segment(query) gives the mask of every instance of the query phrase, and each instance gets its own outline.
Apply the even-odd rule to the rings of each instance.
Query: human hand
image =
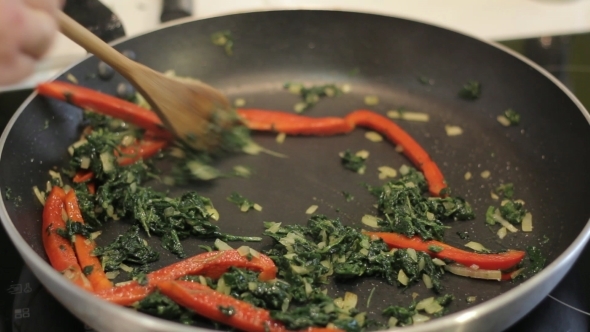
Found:
[[[19,81],[32,73],[36,62],[44,55],[51,45],[57,31],[56,14],[63,4],[65,0],[0,0],[0,85],[12,83]]]

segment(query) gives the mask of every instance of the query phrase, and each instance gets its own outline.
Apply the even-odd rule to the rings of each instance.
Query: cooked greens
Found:
[[[378,198],[378,209],[382,216],[378,223],[382,230],[395,232],[411,237],[418,234],[424,239],[442,239],[445,227],[442,221],[451,219],[460,220],[471,220],[475,217],[471,206],[463,199],[459,197],[425,197],[427,185],[423,175],[413,168],[407,167],[400,169],[402,177],[390,181],[380,187],[369,187],[370,191]]]
[[[307,87],[300,83],[285,83],[283,88],[292,93],[300,96],[303,101],[295,105],[295,110],[298,114],[308,110],[319,102],[321,98],[328,97],[335,97],[340,95],[344,93],[342,89],[335,84],[315,85]]]
[[[351,153],[350,150],[346,150],[346,151],[340,154],[341,159],[341,163],[343,166],[345,168],[355,172],[362,173],[366,167],[365,163],[366,157],[362,155],[356,154]]]
[[[477,81],[470,81],[463,85],[463,86],[459,92],[459,97],[460,97],[466,100],[475,100],[479,98],[481,94],[482,87],[480,83]]]

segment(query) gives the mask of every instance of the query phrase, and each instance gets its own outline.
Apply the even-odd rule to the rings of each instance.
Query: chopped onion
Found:
[[[202,163],[195,160],[193,160],[186,163],[186,166],[189,170],[192,175],[201,180],[205,180],[205,181],[214,179],[219,176],[219,171],[214,168],[208,165]]]
[[[307,267],[299,266],[291,264],[290,266],[294,273],[302,275],[306,274],[310,272],[308,268]]]
[[[304,284],[305,293],[309,296],[313,291],[313,289],[310,283],[304,278],[300,279],[303,280]]]
[[[418,258],[417,255],[416,250],[412,248],[407,248],[406,251],[408,255],[414,262],[418,262]]]
[[[388,166],[380,166],[382,167],[378,167],[379,172],[380,172],[378,176],[381,180],[388,178],[393,178],[397,176],[397,172],[395,169]]]
[[[499,196],[493,192],[491,192],[490,195],[493,200],[498,200],[499,198]]]
[[[39,201],[42,205],[45,205],[45,199],[46,201],[45,194],[40,191],[37,186],[34,186],[33,189],[35,195]]]
[[[233,248],[223,241],[219,239],[217,239],[214,241],[214,245],[219,251],[232,250]]]
[[[390,317],[388,321],[388,327],[392,328],[396,327],[397,323],[398,323],[398,319],[397,319],[394,317]]]
[[[498,230],[497,234],[500,239],[502,239],[507,235],[507,231],[506,227],[503,227]]]
[[[93,232],[89,234],[89,238],[90,240],[94,240],[99,237],[102,233],[102,231],[96,231],[94,232]]]
[[[480,176],[485,179],[489,178],[491,176],[491,172],[488,170],[483,170],[485,171],[481,172]]]
[[[422,271],[424,269],[425,265],[425,261],[423,257],[420,257],[419,262],[418,260],[418,265],[419,271]]]
[[[366,312],[362,312],[354,316],[354,320],[356,320],[360,327],[365,325],[366,316]]]
[[[281,225],[281,223],[279,222],[269,222],[270,227],[267,228],[266,231],[274,234],[275,233],[280,229]]]
[[[477,297],[475,296],[469,296],[466,298],[466,302],[468,303],[472,303],[476,301],[477,299]]]
[[[359,151],[355,153],[355,156],[365,159],[365,160],[369,158],[370,152],[366,150],[359,150]]]
[[[457,136],[462,134],[463,132],[462,128],[458,126],[446,125],[445,124],[445,129],[447,136]]]
[[[399,153],[401,153],[405,150],[404,149],[402,145],[396,145],[395,149],[394,150]]]
[[[467,247],[474,250],[474,251],[481,252],[485,252],[490,250],[487,249],[481,244],[477,242],[472,241],[465,244],[465,247]]]
[[[444,266],[446,270],[454,274],[466,277],[476,278],[478,279],[495,280],[500,281],[502,276],[501,270],[491,270],[477,269],[477,270],[458,264],[451,264]]]
[[[218,211],[212,206],[210,205],[206,205],[205,208],[207,213],[209,214],[210,218],[216,221],[218,221],[220,217],[220,215]]]
[[[429,121],[429,115],[425,113],[406,111],[401,112],[398,110],[392,110],[387,112],[387,116],[390,118],[395,119],[401,119],[409,121],[412,121],[425,122]]]
[[[104,152],[100,154],[100,159],[103,167],[103,171],[106,173],[110,173],[114,170],[113,157],[112,153],[108,152]]]
[[[370,227],[377,228],[379,227],[378,222],[379,219],[375,216],[369,215],[364,215],[362,218],[361,222],[366,225]]]
[[[220,278],[217,284],[216,291],[221,293],[224,294],[229,295],[231,292],[231,287],[225,284],[224,278]]]
[[[509,119],[503,115],[499,115],[498,117],[497,115],[497,121],[504,126],[508,127],[509,125],[510,127],[511,123]]]
[[[378,133],[373,131],[367,131],[365,134],[365,138],[373,142],[379,142],[383,141],[383,137]]]
[[[525,268],[521,268],[519,269],[518,269],[514,271],[510,274],[511,279],[515,279],[518,276],[525,270]]]
[[[447,264],[444,261],[438,258],[434,258],[433,260],[432,258],[433,263],[438,266],[444,266]]]
[[[405,165],[402,165],[399,170],[400,174],[403,176],[407,175],[410,171],[410,170],[409,166]]]
[[[253,209],[260,212],[261,210],[262,212],[262,206],[256,203],[253,205]]]
[[[521,227],[523,232],[531,232],[533,228],[532,223],[532,214],[529,212],[527,212],[523,218]]]
[[[80,158],[80,168],[84,169],[88,169],[90,167],[91,159],[89,157],[85,156]]]
[[[78,80],[77,79],[73,74],[69,73],[68,73],[66,77],[71,83],[78,84]]]
[[[308,106],[308,104],[304,102],[299,102],[294,105],[294,108],[293,108],[296,113],[302,113]]]
[[[125,264],[121,263],[119,266],[120,269],[124,271],[129,273],[133,271],[133,268]]]
[[[276,137],[276,139],[275,139],[277,143],[281,144],[285,141],[286,137],[286,133],[279,133]]]
[[[109,271],[111,272],[106,272],[105,274],[108,279],[114,279],[119,275],[120,271]]]
[[[115,284],[114,286],[119,287],[127,285],[132,283],[133,282],[135,281],[133,280],[127,280],[129,281],[120,282]]]
[[[240,246],[237,250],[237,251],[241,256],[245,257],[249,255],[250,255],[250,247],[246,246]]]
[[[415,314],[412,318],[414,324],[418,324],[423,323],[431,319],[430,318],[430,317],[423,315],[419,314]]]
[[[416,310],[423,310],[429,305],[436,300],[435,299],[434,297],[430,297],[419,301],[416,305]]]
[[[318,205],[312,205],[304,212],[309,215],[310,215],[316,212],[317,208],[318,210]]]
[[[472,173],[468,171],[469,172],[466,172],[464,176],[465,180],[470,180],[472,177]]]
[[[341,308],[344,310],[350,311],[350,310],[355,308],[357,304],[358,300],[358,296],[356,294],[349,292],[345,292],[345,293]]]
[[[364,97],[364,103],[369,106],[373,106],[378,104],[379,103],[379,99],[377,96],[371,95],[369,95]]]
[[[237,98],[234,102],[234,106],[237,107],[242,107],[246,105],[246,100],[242,98]]]
[[[493,217],[495,221],[499,223],[509,231],[512,232],[517,232],[518,230],[509,222],[502,217],[500,212],[497,208],[494,212]]]
[[[286,158],[287,156],[283,154],[272,151],[262,147],[252,141],[251,141],[242,148],[242,152],[252,155],[257,155],[261,153],[261,152],[277,157],[282,158]]]
[[[426,274],[423,274],[422,277],[422,279],[427,289],[432,289],[433,287],[433,285],[432,280],[430,276]]]
[[[403,285],[406,286],[408,285],[409,279],[405,273],[401,268],[399,271],[397,280]]]
[[[342,84],[341,91],[344,93],[349,93],[351,90],[351,85],[349,84],[344,84],[343,86]]]
[[[185,158],[186,157],[186,153],[181,149],[176,147],[174,147],[170,149],[169,155],[176,158],[181,159]]]

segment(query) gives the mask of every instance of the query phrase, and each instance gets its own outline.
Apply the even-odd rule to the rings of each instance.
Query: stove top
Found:
[[[50,295],[25,265],[3,229],[0,229],[0,248],[3,258],[0,262],[0,332],[8,331],[37,332],[68,331],[94,331],[78,320]],[[590,245],[583,252],[575,265],[558,286],[532,311],[508,330],[509,332],[522,331],[549,332],[590,331],[590,285],[587,281],[590,274]],[[544,67],[568,86],[586,107],[590,109],[590,33],[584,34],[504,41],[503,44],[523,54]],[[0,94],[0,129],[3,129],[13,113],[30,93],[29,89]]]

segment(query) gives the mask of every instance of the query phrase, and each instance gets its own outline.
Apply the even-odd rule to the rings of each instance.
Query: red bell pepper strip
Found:
[[[215,291],[208,287],[199,283],[187,281],[165,281],[157,284],[158,289],[165,295],[169,297],[177,303],[194,311],[200,315],[213,320],[233,327],[246,332],[289,332],[283,324],[272,319],[269,311],[256,307],[249,303]],[[321,328],[311,327],[303,331],[312,332],[343,332],[339,329]],[[231,308],[234,312],[230,315],[222,311],[221,308]]]
[[[77,258],[78,261],[83,270],[87,269],[89,270],[85,274],[90,283],[91,283],[95,292],[103,289],[107,289],[113,287],[112,283],[107,277],[98,258],[92,254],[96,246],[95,240],[88,239],[82,235],[78,234],[75,235],[74,246]],[[68,217],[71,221],[84,223],[83,219],[74,190],[70,190],[65,197],[65,207]]]
[[[75,183],[80,183],[88,181],[92,179],[94,175],[92,171],[86,170],[79,170],[75,175],[72,180]]]
[[[255,109],[238,109],[237,112],[244,120],[246,125],[249,129],[260,131],[273,131],[283,133],[290,135],[305,135],[326,136],[349,133],[355,127],[342,118],[334,117],[312,118],[284,112]]]
[[[169,142],[165,140],[159,140],[145,139],[136,144],[125,147],[118,148],[119,152],[115,151],[115,155],[118,156],[117,161],[119,165],[124,166],[130,165],[142,159],[150,158],[164,148]],[[78,183],[89,181],[94,177],[94,173],[92,171],[84,170],[79,170],[72,179],[73,182]],[[95,189],[89,186],[89,191],[93,194]]]
[[[277,269],[272,260],[267,256],[262,254],[258,257],[253,257],[250,259],[242,255],[236,250],[228,250],[226,251],[216,251],[200,254],[152,272],[147,275],[147,284],[141,285],[135,281],[126,284],[121,286],[101,291],[96,293],[98,296],[111,302],[123,305],[129,305],[142,299],[154,290],[157,283],[164,281],[174,280],[187,275],[202,275],[213,278],[218,278],[231,267],[245,268],[256,271],[260,271],[259,280],[270,280],[276,277]]]
[[[119,148],[120,153],[115,150],[115,155],[121,154],[117,159],[118,163],[122,166],[126,166],[134,163],[141,159],[146,159],[151,157],[164,148],[169,142],[165,140],[157,140],[149,139],[145,138],[137,144]]]
[[[430,158],[426,151],[405,131],[391,120],[384,116],[369,110],[357,110],[345,116],[345,119],[356,126],[366,127],[377,131],[384,135],[393,143],[402,147],[403,149],[402,153],[407,156],[414,165],[423,172],[428,183],[430,193],[435,196],[441,196],[441,191],[447,187],[441,172],[438,167]]]
[[[37,90],[39,94],[65,101],[79,107],[121,119],[134,124],[151,132],[158,137],[169,139],[173,137],[164,127],[161,121],[155,113],[140,107],[134,104],[115,97],[73,84],[59,81],[44,83],[37,85]]]
[[[371,237],[375,236],[380,238],[391,248],[400,248],[405,249],[410,248],[427,253],[431,256],[441,259],[448,259],[468,267],[475,265],[482,269],[491,270],[506,270],[512,268],[522,261],[525,256],[525,251],[510,250],[506,252],[493,254],[477,253],[466,251],[435,240],[424,241],[420,237],[416,236],[410,238],[396,233],[388,232],[375,232],[363,231],[363,233]],[[435,252],[428,249],[432,246],[442,248],[441,252]]]
[[[62,188],[54,186],[46,200],[43,211],[42,234],[42,238],[45,251],[49,259],[50,264],[58,271],[67,278],[79,286],[89,291],[93,291],[93,287],[89,281],[84,275],[77,260],[76,255],[69,240],[64,238],[55,231],[58,229],[65,229],[66,225],[62,217],[62,212],[64,208],[64,200],[66,195]]]
[[[430,193],[435,196],[440,196],[442,190],[447,187],[440,169],[430,158],[424,149],[404,130],[389,119],[375,112],[366,110],[357,110],[347,115],[344,119],[332,117],[318,118],[312,118],[284,112],[253,109],[238,109],[238,114],[243,117],[247,126],[253,130],[282,132],[292,135],[312,135],[323,136],[348,133],[357,126],[366,127],[377,131],[384,135],[392,142],[403,147],[403,152],[412,162],[418,168],[423,172],[428,183]]]

